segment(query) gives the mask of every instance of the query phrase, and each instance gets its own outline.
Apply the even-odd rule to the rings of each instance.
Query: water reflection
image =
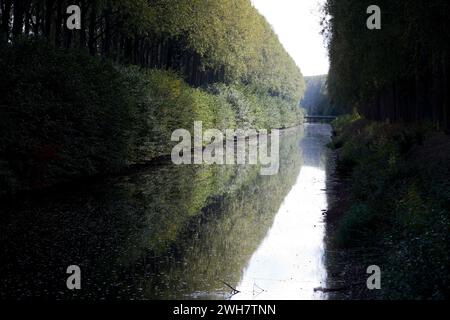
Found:
[[[325,209],[326,203],[321,192],[323,167],[309,163],[323,156],[323,148],[312,147],[330,129],[321,127],[308,126],[303,140],[303,129],[293,130],[282,135],[280,142],[280,173],[274,176],[260,176],[257,166],[182,166],[164,165],[128,176],[112,179],[73,190],[63,190],[57,194],[24,197],[9,203],[3,203],[0,212],[0,248],[2,281],[0,285],[0,298],[19,298],[40,297],[62,299],[149,299],[202,298],[221,299],[229,297],[229,290],[223,282],[242,288],[242,298],[255,277],[267,277],[273,280],[289,280],[286,274],[293,278],[282,290],[281,284],[270,286],[263,282],[258,282],[272,297],[281,291],[292,292],[291,298],[310,297],[306,294],[311,286],[324,277],[322,264],[317,262],[321,253],[316,245],[322,237],[323,226],[316,218],[317,208]],[[70,291],[66,289],[66,267],[74,264],[80,266],[82,271],[82,291]],[[299,293],[293,283],[303,283]],[[268,254],[277,259],[261,259]],[[307,165],[300,170],[303,159]],[[305,279],[312,282],[306,285]],[[294,237],[289,240],[285,235]]]
[[[324,286],[326,280],[326,271],[324,263],[324,244],[325,226],[323,213],[327,210],[327,198],[325,193],[326,181],[325,163],[326,151],[325,145],[329,138],[329,129],[325,125],[307,125],[305,138],[301,142],[304,164],[295,184],[283,202],[275,218],[274,223],[265,239],[252,257],[237,288],[241,292],[233,296],[233,299],[323,299],[327,297],[321,292],[313,289]]]

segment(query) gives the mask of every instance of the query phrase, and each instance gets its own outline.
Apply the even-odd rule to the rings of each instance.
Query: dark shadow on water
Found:
[[[229,289],[223,281],[235,287],[242,281],[247,265],[274,223],[274,219],[287,195],[297,182],[302,164],[320,163],[323,155],[319,148],[305,141],[318,138],[307,126],[306,137],[298,148],[304,133],[302,128],[283,134],[280,143],[280,170],[277,176],[260,176],[258,166],[160,166],[130,175],[102,181],[80,190],[70,190],[34,197],[29,195],[0,208],[0,236],[1,270],[0,298],[24,298],[37,297],[63,299],[164,299],[227,298]],[[82,290],[69,291],[66,286],[66,268],[70,265],[79,265],[82,273]]]

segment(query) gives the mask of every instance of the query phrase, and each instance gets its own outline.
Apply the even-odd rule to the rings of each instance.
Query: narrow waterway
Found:
[[[325,299],[327,295],[313,289],[325,286],[327,272],[324,263],[324,240],[325,232],[324,215],[327,209],[326,180],[326,143],[329,142],[330,130],[326,125],[309,124],[306,128],[305,135],[300,142],[300,148],[303,158],[303,163],[295,183],[283,202],[275,217],[274,223],[267,235],[245,268],[244,275],[237,288],[241,292],[232,297],[238,299],[281,299],[285,300],[300,299],[304,300],[317,299]]]
[[[280,142],[280,169],[276,176],[260,176],[258,166],[244,165],[228,166],[179,166],[164,164],[126,176],[109,179],[92,184],[35,195],[22,196],[12,201],[4,201],[0,209],[0,253],[2,258],[0,292],[0,298],[24,298],[37,297],[63,299],[325,299],[325,295],[313,289],[324,285],[327,277],[324,261],[324,213],[327,208],[327,197],[325,192],[327,151],[325,144],[330,140],[330,126],[321,124],[312,124],[283,132]],[[70,264],[79,266],[82,274],[82,289],[73,291],[66,288],[67,268]],[[230,287],[240,290],[239,294],[232,294]]]

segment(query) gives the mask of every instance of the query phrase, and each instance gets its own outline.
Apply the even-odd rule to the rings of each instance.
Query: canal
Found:
[[[258,166],[244,165],[203,166],[162,164],[127,175],[69,188],[36,194],[23,195],[11,201],[4,201],[0,209],[0,248],[2,256],[0,298],[22,298],[37,297],[63,299],[327,299],[326,294],[313,289],[325,285],[327,274],[324,262],[325,214],[328,205],[326,190],[327,144],[330,140],[331,128],[326,124],[307,124],[301,127],[283,131],[280,140],[280,169],[277,175],[261,176]],[[81,290],[67,290],[67,268],[72,264],[81,268]]]

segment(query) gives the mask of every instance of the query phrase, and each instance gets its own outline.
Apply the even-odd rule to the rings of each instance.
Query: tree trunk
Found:
[[[88,45],[89,51],[91,55],[95,55],[97,51],[96,46],[96,41],[95,37],[96,35],[95,31],[96,25],[96,11],[94,5],[91,10],[90,18],[89,21],[88,40]]]
[[[24,15],[24,5],[23,1],[16,1],[14,2],[13,11],[13,17],[14,15],[13,22],[12,32],[14,39],[22,34]]]
[[[46,0],[45,11],[44,30],[44,35],[48,38],[50,38],[51,30],[51,25],[53,13],[53,8],[54,0]]]
[[[1,28],[0,33],[2,33],[3,37],[2,41],[8,41],[9,37],[9,23],[11,11],[12,1],[10,0],[1,0],[2,14]]]

